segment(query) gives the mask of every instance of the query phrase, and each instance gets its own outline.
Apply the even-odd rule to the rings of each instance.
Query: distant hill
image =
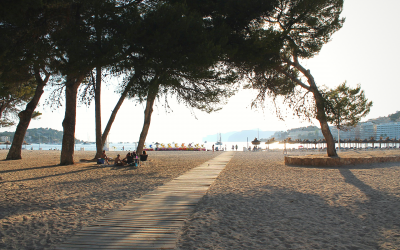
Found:
[[[24,140],[28,143],[42,143],[57,144],[61,144],[63,136],[63,132],[49,128],[34,128],[32,129],[28,129],[24,138]],[[14,136],[14,131],[10,132],[6,131],[4,132],[0,132],[0,136],[6,136],[10,137],[9,139],[12,143],[12,139]],[[84,141],[76,139],[75,140],[76,143],[80,143]]]
[[[375,124],[387,123],[392,122],[400,122],[400,111],[397,111],[396,113],[388,115],[388,116],[381,117],[370,119],[366,122],[371,122]]]
[[[258,137],[258,133],[260,137],[260,138],[257,139],[266,139],[270,137],[276,132],[274,131],[268,131],[248,130],[242,130],[244,131],[236,132],[221,133],[221,138],[222,142],[243,142],[250,141],[254,140],[254,138]],[[215,135],[209,135],[203,138],[203,141],[214,142],[216,142],[219,138],[218,139],[218,134],[213,134]]]

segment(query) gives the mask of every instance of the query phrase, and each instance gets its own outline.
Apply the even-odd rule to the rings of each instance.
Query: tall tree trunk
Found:
[[[63,132],[62,147],[60,161],[60,165],[69,165],[74,164],[73,155],[74,155],[75,137],[76,113],[77,94],[78,88],[85,76],[83,75],[77,77],[73,76],[67,76],[66,87],[66,99],[65,116],[62,124],[63,126]]]
[[[144,122],[141,134],[140,135],[139,141],[137,149],[137,154],[141,156],[143,149],[144,145],[148,132],[150,126],[152,111],[153,113],[153,107],[155,99],[158,93],[159,84],[155,83],[149,90],[146,103],[146,108],[144,112]]]
[[[44,91],[43,90],[49,79],[50,74],[46,72],[46,76],[43,81],[40,75],[39,70],[35,69],[35,77],[37,82],[37,86],[33,97],[26,107],[24,111],[21,111],[18,115],[20,120],[16,129],[11,147],[7,156],[5,160],[13,160],[22,159],[21,152],[24,139],[27,130],[31,121],[32,115],[35,110]]]
[[[95,95],[95,120],[96,126],[95,124],[96,130],[95,128],[96,136],[96,154],[95,159],[100,158],[102,154],[102,150],[103,144],[102,140],[101,123],[101,75],[102,71],[100,66],[96,67],[96,74]]]
[[[327,155],[330,157],[336,157],[338,156],[335,148],[335,142],[332,135],[328,125],[327,118],[325,112],[325,107],[324,100],[321,94],[314,84],[314,86],[311,86],[314,97],[316,103],[316,107],[317,119],[319,121],[322,133],[326,141],[327,145]]]
[[[111,115],[104,131],[102,137],[102,147],[103,147],[105,143],[112,125],[114,121],[118,111],[120,108],[123,102],[126,97],[129,90],[129,87],[127,86],[119,99]]]
[[[325,112],[325,102],[323,97],[321,93],[320,93],[313,77],[309,70],[307,70],[299,63],[298,58],[296,53],[294,52],[293,58],[293,62],[286,60],[284,60],[293,66],[300,71],[301,71],[304,76],[306,76],[308,82],[310,86],[306,86],[300,81],[296,78],[292,76],[291,78],[299,85],[304,88],[312,92],[313,94],[316,105],[316,115],[317,113],[316,119],[319,121],[322,133],[326,141],[327,147],[327,155],[330,157],[338,157],[335,147],[335,142],[332,135],[328,125],[327,118]]]

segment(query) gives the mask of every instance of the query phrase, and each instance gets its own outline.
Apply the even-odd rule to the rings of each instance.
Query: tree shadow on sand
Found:
[[[400,198],[375,189],[366,184],[355,176],[350,167],[337,169],[343,177],[345,182],[357,188],[366,195],[367,199],[361,200],[352,200],[352,206],[335,204],[318,195],[299,192],[284,188],[277,188],[271,185],[265,185],[239,193],[227,192],[222,194],[206,195],[201,201],[183,229],[177,245],[182,249],[399,249],[400,243]],[[390,167],[391,163],[385,166]]]

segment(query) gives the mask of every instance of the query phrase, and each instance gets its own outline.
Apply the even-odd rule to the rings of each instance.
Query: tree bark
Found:
[[[311,86],[314,97],[316,104],[316,111],[317,115],[316,119],[319,121],[322,133],[326,141],[327,145],[327,155],[330,157],[336,157],[338,156],[335,148],[335,142],[331,133],[327,120],[325,112],[325,107],[324,100],[321,94],[317,88],[315,84],[313,85],[315,86]]]
[[[155,83],[149,90],[146,103],[146,108],[144,112],[144,122],[141,134],[140,135],[139,141],[137,149],[137,154],[141,156],[143,149],[144,145],[148,132],[150,126],[152,111],[153,113],[153,107],[155,99],[158,93],[159,84]]]
[[[33,97],[27,105],[25,109],[18,114],[20,120],[17,126],[14,136],[13,141],[7,156],[5,160],[13,160],[22,159],[21,152],[24,139],[27,130],[31,121],[32,115],[35,110],[44,91],[43,90],[49,79],[50,74],[46,72],[46,76],[43,81],[40,75],[39,70],[35,70],[35,77],[37,82],[37,86]]]
[[[296,54],[294,52],[293,62],[286,61],[296,68],[306,77],[308,82],[311,86],[305,88],[313,93],[313,94],[316,105],[316,119],[319,121],[322,133],[326,141],[327,147],[327,155],[330,157],[338,157],[335,147],[335,142],[334,140],[328,124],[327,119],[325,112],[325,103],[324,99],[322,95],[319,91],[314,79],[309,70],[306,70],[299,62]]]
[[[68,75],[66,83],[66,99],[65,116],[62,124],[63,126],[63,132],[62,147],[60,161],[60,165],[69,165],[74,164],[73,156],[74,154],[75,135],[76,115],[77,91],[81,83],[84,78],[84,75],[77,76],[72,76]]]
[[[111,115],[104,131],[102,137],[102,147],[103,147],[105,143],[112,125],[114,121],[118,111],[127,95],[129,89],[128,86],[127,86],[119,99]]]
[[[100,158],[102,154],[102,148],[103,146],[101,128],[101,70],[102,72],[101,67],[96,67],[96,74],[95,95],[95,120],[96,126],[95,124],[96,130],[96,152],[95,159]]]

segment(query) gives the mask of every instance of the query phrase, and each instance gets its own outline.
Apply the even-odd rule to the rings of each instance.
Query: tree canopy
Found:
[[[361,86],[359,84],[356,88],[352,88],[346,85],[346,81],[335,88],[324,91],[324,95],[327,103],[326,106],[327,121],[337,127],[338,130],[346,130],[357,125],[361,120],[364,117],[369,113],[373,103],[372,101],[368,101],[363,90],[361,90]]]
[[[143,145],[149,128],[152,109],[155,101],[164,99],[166,103],[171,96],[189,107],[211,112],[220,108],[222,103],[235,92],[234,82],[246,77],[251,81],[250,87],[259,90],[258,101],[262,102],[268,97],[284,96],[286,100],[297,112],[316,117],[320,122],[321,128],[328,143],[328,156],[337,154],[331,148],[332,137],[327,124],[324,98],[317,86],[311,73],[301,65],[301,60],[315,56],[328,41],[333,33],[342,27],[344,20],[340,16],[344,0],[229,0],[225,1],[201,0],[186,1],[178,0],[157,1],[111,0],[81,0],[77,1],[53,1],[9,2],[0,4],[0,30],[4,40],[0,41],[0,82],[13,83],[25,82],[34,77],[41,88],[47,83],[51,74],[60,74],[63,78],[62,85],[65,92],[65,115],[63,123],[64,133],[60,164],[73,164],[77,98],[78,90],[82,83],[95,72],[96,118],[100,120],[100,95],[101,77],[103,70],[127,73],[126,83],[121,84],[121,93],[142,102],[146,102],[145,121],[139,141],[139,151]],[[43,89],[37,88],[35,96],[29,107],[29,113],[34,111]],[[312,107],[305,107],[304,103],[309,93],[316,100]],[[101,125],[98,121],[96,129],[99,146],[104,139],[100,139]]]
[[[15,121],[18,117],[18,114],[23,106],[31,99],[34,94],[35,88],[36,86],[34,78],[26,83],[12,84],[0,83],[0,127],[6,127],[15,125]]]
[[[207,20],[197,11],[191,8],[181,1],[177,3],[164,3],[156,4],[143,15],[140,22],[141,31],[128,33],[128,45],[131,50],[127,63],[133,70],[130,77],[131,93],[141,101],[146,101],[145,120],[142,132],[139,141],[138,151],[141,152],[149,127],[152,108],[156,99],[163,100],[168,104],[168,98],[172,97],[191,108],[199,109],[207,112],[211,112],[219,108],[219,104],[223,103],[225,99],[233,94],[233,90],[225,84],[236,81],[236,73],[229,68],[219,64],[221,56],[221,48],[212,33],[207,27]]]
[[[335,145],[326,120],[324,99],[310,71],[301,65],[301,60],[311,58],[319,52],[324,44],[328,42],[332,34],[342,27],[344,19],[340,17],[343,5],[343,0],[279,0],[272,15],[262,17],[262,25],[254,26],[251,35],[256,45],[260,45],[260,52],[243,58],[241,67],[247,71],[251,82],[249,87],[260,91],[255,103],[263,104],[268,96],[274,100],[279,96],[283,96],[285,102],[299,115],[315,118],[320,122],[322,132],[327,142],[327,150],[328,156],[336,156]],[[314,99],[314,103],[309,103],[309,95]],[[275,44],[275,46],[266,46],[269,44]]]

